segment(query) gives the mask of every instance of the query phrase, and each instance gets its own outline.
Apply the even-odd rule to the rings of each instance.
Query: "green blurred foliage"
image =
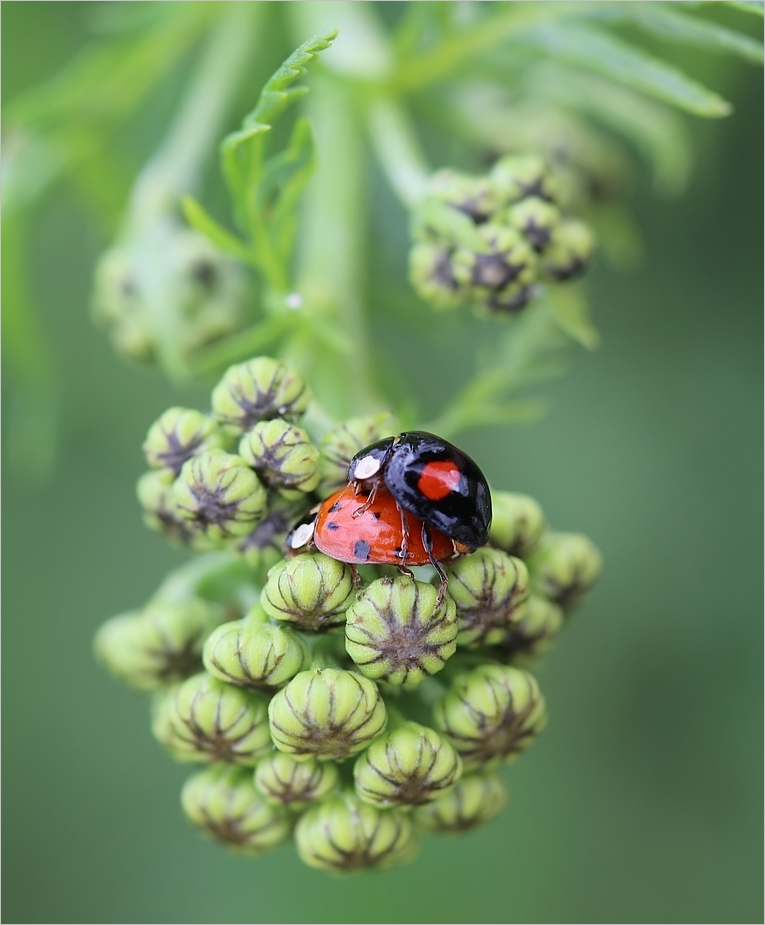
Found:
[[[640,177],[630,197],[646,241],[644,264],[630,275],[618,275],[602,262],[593,273],[591,296],[604,347],[594,355],[579,355],[566,380],[546,387],[554,412],[532,427],[473,431],[463,442],[496,486],[537,496],[555,528],[583,530],[605,553],[604,579],[558,643],[540,675],[552,721],[532,753],[505,772],[512,796],[508,810],[486,829],[459,839],[429,839],[420,858],[400,870],[339,880],[302,867],[291,847],[261,860],[233,858],[193,833],[181,815],[178,791],[189,770],[171,764],[149,734],[146,702],[111,681],[91,658],[91,636],[105,617],[141,603],[180,556],[142,526],[133,486],[143,467],[140,446],[149,424],[179,396],[164,380],[121,363],[90,322],[87,309],[93,263],[106,241],[104,229],[71,193],[58,190],[43,201],[30,228],[25,280],[47,343],[59,428],[58,451],[43,482],[23,478],[24,467],[4,466],[5,604],[4,637],[4,920],[19,922],[343,922],[758,921],[762,916],[761,420],[762,90],[745,63],[727,59],[695,59],[695,70],[736,106],[729,121],[691,126],[698,167],[682,200],[658,203],[649,197],[650,177]],[[492,331],[457,317],[426,315],[405,284],[405,217],[374,172],[367,178],[379,249],[366,284],[375,340],[389,347],[393,360],[386,377],[433,415],[472,369],[464,338],[487,343]],[[15,3],[3,5],[3,97],[8,100],[56,71],[86,42],[96,4]],[[164,111],[158,103],[145,119],[130,170],[152,149]],[[182,403],[205,407],[203,391],[187,388]],[[14,394],[4,390],[4,428],[10,426]],[[149,16],[151,4],[123,4]]]

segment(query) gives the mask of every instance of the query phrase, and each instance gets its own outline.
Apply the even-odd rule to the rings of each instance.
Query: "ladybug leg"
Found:
[[[356,565],[352,563],[348,563],[352,574],[354,589],[358,589],[360,587],[362,579]]]
[[[352,514],[353,518],[360,516],[367,511],[374,502],[377,492],[382,480],[378,478],[373,482],[372,487],[366,499],[359,508],[357,508]],[[358,482],[357,484],[357,491],[358,489]]]
[[[402,539],[400,555],[402,566],[406,563],[408,553],[409,539],[409,525],[406,513],[402,507],[397,502],[397,507],[400,513],[402,530]]]
[[[403,565],[398,565],[396,566],[399,570],[399,571],[406,575],[410,578],[415,579],[413,572],[407,567]]]
[[[422,528],[422,544],[429,557],[430,562],[438,574],[441,580],[436,604],[439,608],[443,603],[444,598],[448,582],[448,577],[444,571],[440,563],[435,557],[433,553],[432,538],[428,525],[423,521]]]

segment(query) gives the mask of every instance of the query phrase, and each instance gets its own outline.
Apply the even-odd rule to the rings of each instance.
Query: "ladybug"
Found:
[[[382,484],[386,486],[400,508],[464,546],[474,549],[487,543],[492,514],[490,490],[485,477],[478,466],[469,456],[449,442],[430,433],[414,431],[387,438],[372,444],[355,455],[349,464],[349,481],[360,491],[365,489],[372,500]]]
[[[326,500],[294,528],[286,540],[287,551],[292,552],[311,543],[327,555],[355,566],[359,564],[393,564],[406,571],[409,566],[432,564],[441,578],[439,601],[443,599],[448,579],[440,564],[485,544],[491,519],[491,499],[487,482],[480,469],[470,457],[443,439],[424,432],[409,432],[374,443],[355,455],[349,465],[349,484]]]

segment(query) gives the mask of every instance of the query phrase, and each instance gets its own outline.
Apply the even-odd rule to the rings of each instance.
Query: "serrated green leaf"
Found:
[[[675,7],[660,3],[630,3],[623,5],[627,16],[642,30],[659,38],[674,42],[726,53],[732,52],[755,64],[763,63],[763,44],[751,37],[706,20],[685,13]]]
[[[314,137],[310,122],[306,119],[300,119],[295,123],[288,147],[284,151],[268,160],[264,165],[261,197],[261,201],[269,216],[269,223],[276,250],[284,260],[288,259],[294,240],[298,218],[297,203],[316,166]]]
[[[438,232],[439,236],[477,253],[486,253],[490,251],[490,247],[478,232],[472,220],[462,212],[444,203],[434,199],[425,199],[418,208],[418,218],[429,228]]]
[[[526,33],[524,38],[563,60],[596,72],[684,110],[706,117],[722,117],[731,113],[731,106],[720,96],[687,76],[679,70],[657,59],[640,49],[590,26],[568,22],[539,26]]]
[[[292,53],[266,83],[253,110],[244,117],[240,128],[225,137],[220,146],[222,171],[233,202],[236,224],[250,237],[252,244],[250,258],[276,289],[286,286],[286,262],[294,231],[294,220],[287,216],[287,206],[295,207],[297,195],[304,186],[310,172],[309,160],[310,131],[304,124],[294,132],[290,146],[282,157],[278,155],[264,165],[265,134],[271,130],[271,124],[289,105],[305,92],[308,88],[290,86],[305,70],[305,66],[329,46],[337,33],[330,31],[313,37]],[[289,189],[283,188],[281,192],[287,196],[277,216],[267,214],[269,206],[273,206],[273,195],[277,176],[282,168],[288,173]]]
[[[245,243],[218,223],[203,207],[194,197],[187,195],[182,199],[182,206],[185,219],[190,226],[208,238],[221,251],[243,261],[249,261],[249,254]]]
[[[600,335],[591,322],[589,304],[579,289],[568,285],[566,286],[550,286],[546,292],[542,304],[563,331],[574,340],[588,349],[594,349],[600,345]]]

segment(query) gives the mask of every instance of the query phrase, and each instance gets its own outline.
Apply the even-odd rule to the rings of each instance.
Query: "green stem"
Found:
[[[315,79],[315,86],[308,98],[307,111],[316,132],[318,166],[307,190],[299,254],[298,287],[307,311],[334,323],[351,344],[350,351],[343,355],[321,348],[309,320],[301,337],[292,337],[287,358],[307,375],[325,407],[338,418],[381,408],[372,376],[372,361],[362,293],[364,255],[362,247],[366,208],[361,139],[348,86],[328,75]]]
[[[395,193],[407,208],[417,207],[424,194],[430,170],[407,114],[394,98],[377,92],[368,102],[368,130],[379,161]]]

